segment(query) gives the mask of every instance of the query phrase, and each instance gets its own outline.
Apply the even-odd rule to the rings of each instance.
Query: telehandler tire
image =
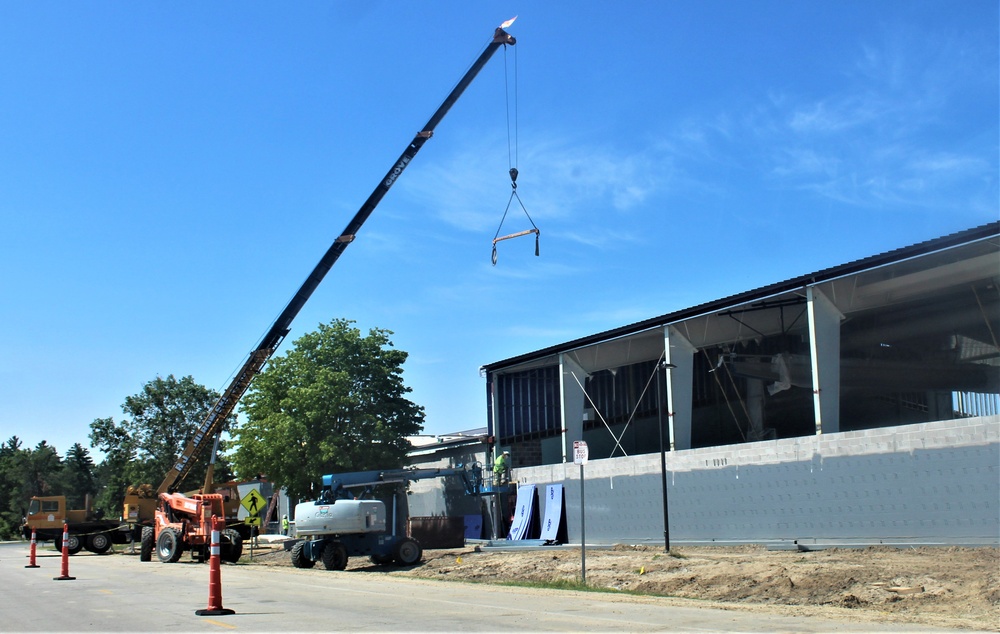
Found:
[[[222,541],[220,545],[220,558],[224,561],[230,563],[234,563],[238,562],[242,555],[243,545],[243,539],[239,532],[233,529],[225,529],[222,533],[221,537]]]
[[[175,563],[180,559],[183,549],[179,533],[176,529],[168,527],[162,529],[156,541],[156,549],[159,560],[164,563]]]
[[[154,547],[154,529],[149,526],[142,527],[140,545],[140,561],[145,562],[151,561]]]

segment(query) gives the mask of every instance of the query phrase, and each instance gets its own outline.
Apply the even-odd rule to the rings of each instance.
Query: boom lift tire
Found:
[[[149,526],[142,527],[140,545],[140,561],[147,562],[151,561],[153,549],[154,549],[154,529]]]
[[[343,545],[338,542],[328,542],[324,547],[321,558],[326,569],[329,570],[343,570],[347,567],[348,557],[347,552]]]
[[[111,540],[106,533],[96,533],[88,537],[86,545],[87,550],[96,554],[105,554],[111,547]]]
[[[243,539],[239,532],[233,529],[225,529],[221,534],[222,542],[220,545],[220,556],[222,560],[230,563],[234,563],[238,562],[242,555]]]
[[[156,541],[156,549],[159,560],[164,563],[175,563],[180,559],[183,549],[179,534],[175,529],[168,527],[162,529]]]
[[[291,550],[291,561],[294,567],[299,568],[313,568],[315,565],[315,561],[309,559],[305,556],[304,551],[305,542],[300,541],[293,546]]]
[[[400,566],[409,566],[418,563],[422,557],[422,549],[418,542],[411,538],[404,538],[395,545],[393,558],[396,564]]]

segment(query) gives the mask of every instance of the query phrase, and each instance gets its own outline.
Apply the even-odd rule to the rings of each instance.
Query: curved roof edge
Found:
[[[747,291],[616,328],[488,364],[483,365],[481,369],[489,372],[535,360],[589,345],[610,340],[708,313],[822,282],[938,251],[994,237],[1000,236],[1000,221],[998,221],[889,251]]]

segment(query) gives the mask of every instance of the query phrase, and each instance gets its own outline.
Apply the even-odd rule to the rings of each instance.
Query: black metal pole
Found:
[[[581,582],[585,587],[587,583],[586,578],[586,549],[585,526],[585,483],[584,466],[582,462],[580,466],[581,504]]]
[[[664,443],[664,427],[663,408],[661,392],[661,370],[663,370],[664,377],[666,368],[671,367],[676,367],[661,361],[658,361],[656,369],[657,393],[658,424],[659,432],[659,446],[661,462],[662,498],[664,525],[664,546],[667,553],[670,549],[669,528],[668,501],[665,454],[666,450]]]

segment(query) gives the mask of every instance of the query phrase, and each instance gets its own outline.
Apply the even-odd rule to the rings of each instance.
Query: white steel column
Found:
[[[668,412],[669,445],[671,451],[691,448],[692,426],[693,375],[694,354],[697,350],[678,330],[671,326],[665,326],[664,331],[665,361],[675,367],[666,369],[667,379],[666,383]]]
[[[575,361],[564,353],[560,353],[559,358],[560,373],[559,378],[561,405],[561,414],[563,463],[568,462],[567,457],[573,458],[572,445],[574,440],[582,440],[583,432],[584,392],[580,386],[587,374]],[[579,383],[571,377],[572,372],[578,377]]]
[[[810,351],[816,434],[839,432],[840,382],[840,323],[844,316],[836,307],[818,288],[806,287],[809,325]]]

